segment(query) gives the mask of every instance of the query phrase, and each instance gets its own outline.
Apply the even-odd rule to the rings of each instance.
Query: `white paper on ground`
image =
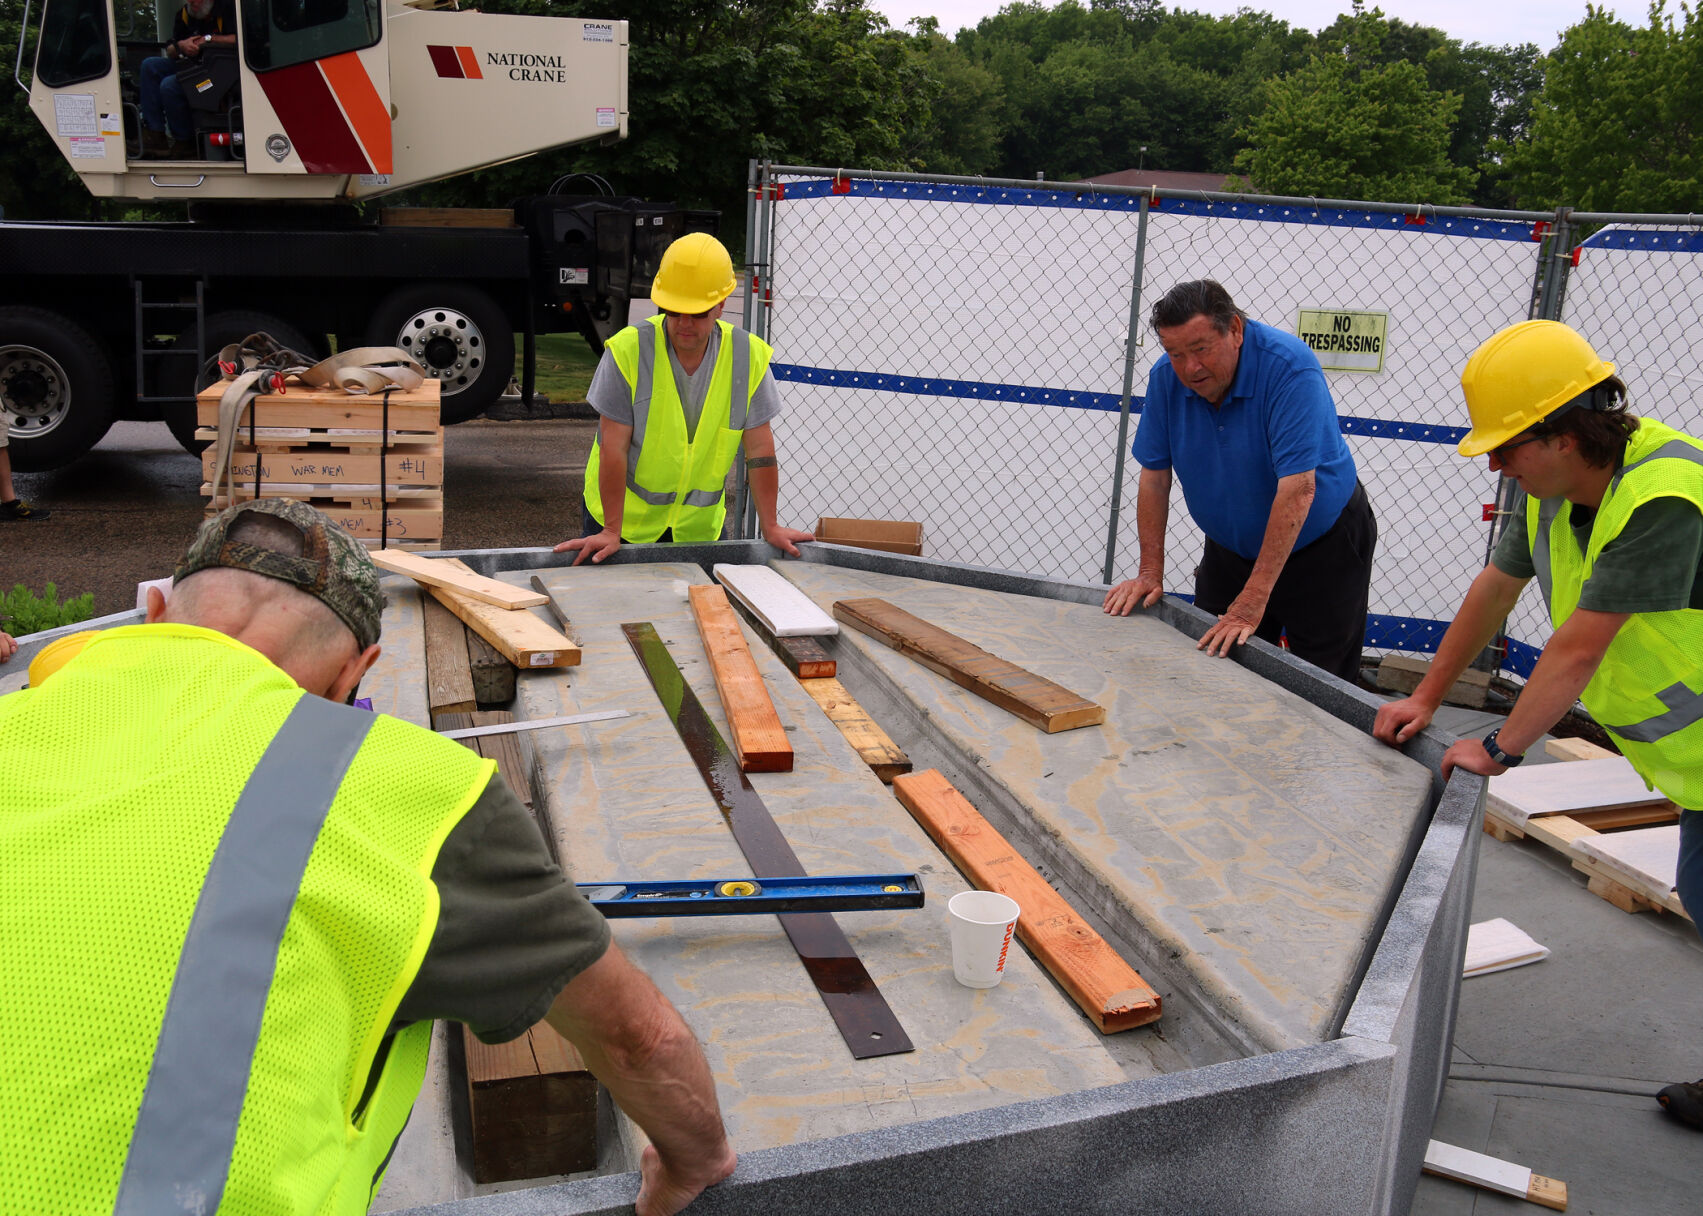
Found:
[[[137,586],[136,610],[146,610],[147,604],[147,589],[156,587],[169,602],[173,580],[171,575],[160,579],[139,582]]]
[[[1463,977],[1476,976],[1537,962],[1548,956],[1550,951],[1506,919],[1498,918],[1470,925],[1463,970]]]

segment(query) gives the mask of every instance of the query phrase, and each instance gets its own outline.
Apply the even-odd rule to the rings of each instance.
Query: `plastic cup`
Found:
[[[1020,909],[1016,901],[1000,893],[984,891],[966,891],[951,897],[948,906],[954,976],[960,984],[973,988],[992,988],[1001,982]]]

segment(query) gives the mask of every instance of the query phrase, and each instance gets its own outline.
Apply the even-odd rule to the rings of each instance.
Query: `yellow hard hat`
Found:
[[[1460,378],[1473,427],[1457,446],[1461,456],[1482,455],[1543,420],[1568,402],[1614,374],[1614,365],[1599,358],[1588,342],[1570,326],[1551,320],[1530,320],[1505,328],[1480,345],[1468,360]]]
[[[708,311],[727,298],[736,287],[730,253],[716,238],[706,233],[692,233],[675,240],[664,253],[651,290],[651,299],[661,309],[672,312],[694,314]]]
[[[46,679],[82,651],[88,641],[98,635],[98,630],[82,631],[56,639],[38,652],[28,667],[28,683],[31,688],[39,687]]]

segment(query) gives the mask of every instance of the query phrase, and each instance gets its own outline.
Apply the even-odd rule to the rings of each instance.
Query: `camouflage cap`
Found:
[[[280,498],[266,498],[232,506],[203,524],[174,574],[174,584],[199,571],[214,568],[243,570],[284,581],[324,603],[350,628],[362,650],[378,641],[384,597],[378,586],[378,574],[366,549],[350,533],[309,504]],[[294,526],[303,535],[300,554],[290,554],[227,537],[234,524],[247,514],[269,515]]]

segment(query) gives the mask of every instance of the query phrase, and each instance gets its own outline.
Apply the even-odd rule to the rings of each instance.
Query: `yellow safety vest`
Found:
[[[1619,630],[1581,698],[1591,715],[1604,727],[1644,779],[1683,808],[1703,809],[1703,610],[1634,613]],[[1703,443],[1660,423],[1644,418],[1627,444],[1623,467],[1615,474],[1596,513],[1587,547],[1582,553],[1568,521],[1567,499],[1527,500],[1527,528],[1536,573],[1556,629],[1573,613],[1602,549],[1621,532],[1637,506],[1659,497],[1681,497],[1703,513]]]
[[[162,623],[108,629],[43,685],[0,698],[0,988],[7,996],[0,1055],[0,1210],[60,1214],[364,1214],[424,1077],[430,1022],[387,1033],[437,926],[438,894],[429,876],[444,839],[485,788],[495,765],[411,725],[309,696],[262,655],[218,632]]]
[[[674,542],[719,540],[726,513],[724,486],[743,437],[750,402],[769,365],[772,350],[767,343],[726,322],[717,322],[721,342],[696,433],[687,436],[684,413],[667,353],[662,314],[618,332],[606,347],[633,393],[634,426],[628,461],[621,535],[634,543],[654,541],[670,528]],[[604,516],[598,481],[600,446],[595,440],[585,470],[583,500],[592,517],[602,523]]]

